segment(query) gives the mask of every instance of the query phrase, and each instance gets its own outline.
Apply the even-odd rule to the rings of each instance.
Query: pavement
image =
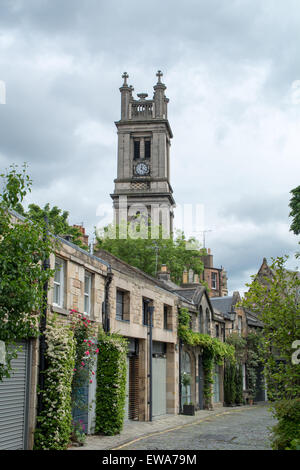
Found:
[[[89,435],[86,440],[85,445],[81,447],[70,447],[69,450],[112,450],[125,449],[131,444],[133,444],[141,440],[169,432],[178,430],[190,426],[207,421],[209,422],[212,417],[225,416],[234,412],[241,412],[245,410],[250,410],[263,405],[261,404],[250,406],[226,407],[219,406],[212,410],[200,410],[195,413],[195,416],[177,415],[168,415],[155,419],[151,422],[131,421],[125,422],[124,427],[120,434],[114,436],[94,435]]]

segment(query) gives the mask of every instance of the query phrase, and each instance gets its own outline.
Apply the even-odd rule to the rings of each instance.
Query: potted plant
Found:
[[[188,403],[185,403],[183,406],[183,414],[186,415],[194,416],[195,414],[195,406],[191,401],[188,405]]]
[[[189,384],[190,386],[191,381],[191,377],[188,373],[184,372],[182,374],[181,380],[182,384],[186,389]]]
[[[72,433],[71,439],[73,443],[74,446],[82,446],[84,445],[86,440],[85,427],[82,420],[78,420],[80,421],[72,421],[73,428]]]

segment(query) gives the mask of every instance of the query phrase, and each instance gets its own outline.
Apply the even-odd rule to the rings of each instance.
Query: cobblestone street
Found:
[[[254,406],[231,410],[230,409],[224,414],[211,416],[199,423],[195,423],[187,425],[173,431],[162,432],[150,437],[146,437],[123,446],[123,450],[267,450],[271,450],[269,441],[270,429],[275,423],[270,412],[268,410],[268,406]]]

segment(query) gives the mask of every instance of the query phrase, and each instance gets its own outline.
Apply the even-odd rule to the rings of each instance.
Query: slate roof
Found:
[[[224,317],[230,319],[229,315],[232,313],[233,297],[234,296],[226,296],[222,297],[212,297],[210,300],[214,309],[216,309],[224,315]]]

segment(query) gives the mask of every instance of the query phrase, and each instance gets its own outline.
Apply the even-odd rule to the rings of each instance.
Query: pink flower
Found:
[[[90,380],[89,382],[92,383],[94,381]]]
[[[95,375],[95,373],[96,372],[92,371],[92,375]]]
[[[91,354],[90,353],[88,350],[84,353],[87,355]]]
[[[84,366],[86,364],[83,362],[81,362],[81,365]]]
[[[87,341],[85,338],[84,340],[85,344]]]
[[[97,348],[95,352],[97,355],[99,353],[99,349]]]

